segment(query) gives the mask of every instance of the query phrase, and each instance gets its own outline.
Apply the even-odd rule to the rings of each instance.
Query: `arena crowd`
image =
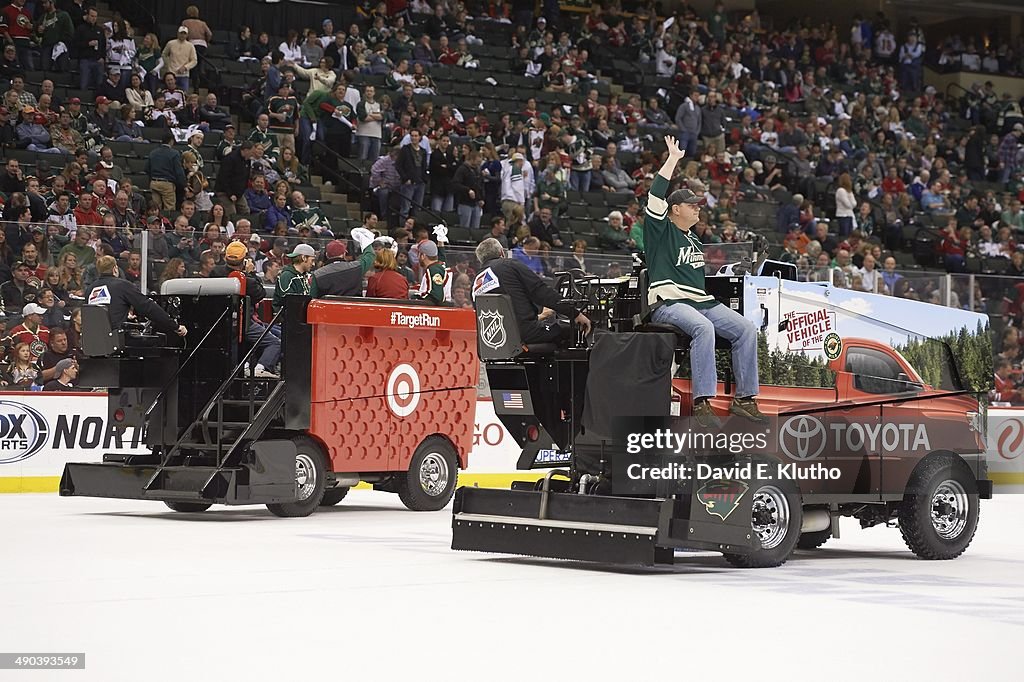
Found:
[[[314,26],[208,25],[195,5],[174,25],[133,26],[112,8],[85,0],[14,0],[0,9],[0,149],[4,230],[0,234],[0,272],[7,387],[38,387],[51,380],[57,362],[77,352],[82,304],[102,254],[119,258],[121,276],[136,282],[143,277],[143,242],[150,291],[169,278],[214,275],[232,241],[242,243],[265,284],[273,285],[299,242],[340,258],[356,257],[348,233],[358,226],[393,237],[399,248],[392,269],[414,286],[419,282],[418,247],[441,221],[450,226],[453,304],[468,307],[475,260],[457,249],[492,235],[542,276],[570,266],[608,276],[628,270],[632,253],[643,251],[643,202],[664,155],[663,134],[678,134],[688,153],[675,181],[706,197],[707,207],[696,233],[706,245],[746,242],[798,267],[801,277],[846,287],[989,312],[1012,379],[1019,374],[1017,334],[1024,316],[1024,250],[1024,117],[1019,99],[998,91],[987,76],[1024,74],[1024,36],[931,36],[914,20],[897,26],[881,13],[840,26],[726,11],[721,2],[702,14],[683,1],[671,16],[658,15],[654,2],[598,2],[585,14],[527,0],[365,1]],[[940,92],[925,83],[925,68],[978,72],[977,82],[965,92]]]

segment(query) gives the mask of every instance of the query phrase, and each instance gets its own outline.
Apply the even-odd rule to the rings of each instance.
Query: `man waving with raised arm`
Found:
[[[705,289],[705,262],[701,241],[691,230],[698,222],[703,198],[684,188],[666,195],[677,164],[684,156],[675,137],[665,136],[669,156],[656,176],[649,192],[644,228],[649,287],[648,298],[653,311],[651,321],[674,326],[692,338],[690,353],[693,405],[693,415],[702,424],[713,424],[714,414],[708,399],[716,395],[717,377],[715,358],[716,333],[732,343],[732,364],[736,380],[736,396],[730,408],[730,413],[759,422],[768,421],[758,408],[755,399],[759,391],[757,359],[757,336],[755,326],[738,313],[716,301]]]

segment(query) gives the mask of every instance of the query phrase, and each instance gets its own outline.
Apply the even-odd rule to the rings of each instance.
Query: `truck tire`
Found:
[[[799,538],[797,544],[797,549],[808,550],[813,550],[822,546],[831,536],[831,530],[820,531],[807,533],[802,533]]]
[[[292,440],[296,446],[296,478],[298,486],[298,497],[294,502],[267,504],[268,511],[280,517],[306,517],[313,513],[320,504],[325,494],[326,474],[325,459],[320,447],[309,437],[297,437]]]
[[[976,480],[962,461],[952,456],[939,456],[927,461],[917,469],[911,479],[898,516],[900,531],[909,549],[920,558],[931,560],[946,560],[955,558],[964,552],[972,540],[978,524],[980,509]]]
[[[212,503],[184,502],[178,501],[164,501],[165,505],[173,511],[181,513],[199,513],[208,510],[212,505]]]
[[[786,562],[794,550],[800,537],[800,530],[802,523],[802,505],[799,493],[790,481],[770,480],[759,483],[753,494],[752,525],[755,535],[759,536],[763,548],[748,554],[725,553],[724,558],[732,565],[739,568],[767,568],[780,566]]]
[[[456,485],[458,469],[458,461],[455,449],[447,439],[437,436],[430,436],[421,443],[412,457],[408,471],[396,477],[396,489],[401,500],[408,509],[415,511],[436,511],[444,508],[452,498]]]
[[[349,487],[337,487],[326,490],[321,501],[319,506],[324,507],[333,506],[341,502],[346,496],[349,490]]]

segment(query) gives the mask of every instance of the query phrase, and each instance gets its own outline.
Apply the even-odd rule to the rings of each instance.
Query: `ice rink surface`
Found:
[[[917,561],[903,545],[898,529],[861,529],[844,519],[843,537],[814,552],[799,552],[782,568],[738,571],[713,554],[683,555],[674,567],[645,570],[450,551],[450,512],[406,512],[393,494],[354,490],[341,504],[304,519],[278,519],[262,508],[214,508],[203,514],[177,515],[158,503],[32,495],[0,495],[4,542],[0,571],[0,652],[86,652],[86,671],[0,671],[0,681],[171,681],[221,682],[329,680],[480,680],[580,681],[589,680],[1021,680],[1024,633],[1024,496],[1007,496],[983,503],[980,528],[969,551],[957,561]]]

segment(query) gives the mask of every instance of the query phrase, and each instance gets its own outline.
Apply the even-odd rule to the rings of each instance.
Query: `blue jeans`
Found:
[[[454,194],[438,194],[432,195],[431,202],[431,209],[436,212],[448,212],[452,211],[454,204]]]
[[[757,331],[754,325],[738,313],[721,304],[708,308],[699,310],[686,303],[678,302],[658,307],[651,316],[652,321],[675,326],[691,337],[690,353],[692,393],[694,398],[714,397],[717,393],[717,370],[715,360],[715,347],[716,333],[732,343],[732,366],[736,382],[736,396],[742,398],[756,396],[759,392],[757,349]]]
[[[423,204],[425,188],[425,183],[411,183],[401,185],[398,191],[402,199],[399,213],[400,220],[403,221],[407,218],[414,204],[421,207]]]
[[[381,138],[361,135],[357,135],[359,159],[364,160],[375,161],[380,157]]]
[[[1008,185],[1009,180],[1014,171],[1014,167],[1007,165],[999,171],[999,183],[1004,186],[1004,187]]]
[[[459,204],[457,207],[457,212],[459,216],[459,222],[462,227],[473,229],[479,229],[482,213],[482,209],[477,203],[472,204]]]
[[[392,213],[390,205],[392,191],[382,187],[376,190],[374,194],[378,203],[378,217],[382,220],[389,221],[391,213]]]
[[[17,59],[25,70],[31,71],[35,70],[36,66],[35,56],[36,51],[28,39],[16,39],[14,42],[16,50]]]
[[[279,334],[275,335],[273,329],[264,336],[257,351],[259,355],[258,363],[268,370],[273,370],[281,356],[281,340]],[[255,344],[267,327],[262,323],[250,319],[246,333],[246,342]]]
[[[79,59],[80,81],[80,89],[89,90],[96,88],[104,81],[104,67],[98,60],[92,59]]]
[[[301,163],[308,167],[312,158],[312,142],[310,138],[313,133],[313,122],[309,119],[303,116],[298,118],[298,134],[296,141],[297,152]]]
[[[698,135],[695,133],[690,133],[683,131],[680,133],[679,144],[680,149],[684,151],[686,157],[692,158],[696,157],[698,139]]]
[[[569,178],[570,189],[581,192],[587,192],[590,190],[592,170],[583,171],[571,170]]]

